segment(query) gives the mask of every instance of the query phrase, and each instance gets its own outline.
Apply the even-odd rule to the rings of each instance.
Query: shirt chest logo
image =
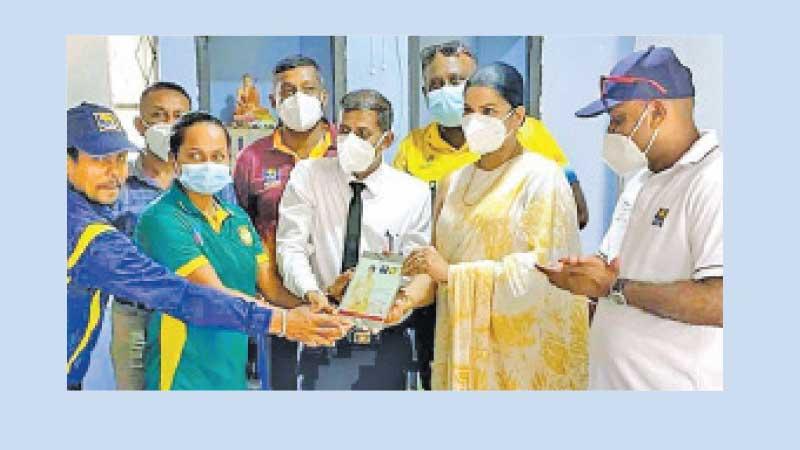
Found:
[[[252,246],[253,240],[252,234],[246,225],[241,225],[238,229],[238,234],[241,241],[245,246]]]
[[[281,186],[281,171],[277,168],[271,167],[264,169],[262,174],[263,180],[263,185],[264,189],[268,189],[274,187]]]
[[[263,170],[263,180],[265,184],[272,183],[279,180],[279,172],[277,168],[270,167]]]
[[[669,208],[659,208],[654,217],[652,223],[652,225],[657,227],[662,228],[665,220],[669,212]]]
[[[270,167],[264,168],[262,172],[263,186],[264,189],[277,188],[282,188],[287,181],[294,166],[293,164],[282,164],[277,167]]]

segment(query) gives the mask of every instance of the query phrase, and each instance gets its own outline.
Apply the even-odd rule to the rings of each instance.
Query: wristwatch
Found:
[[[627,300],[624,294],[624,288],[629,280],[622,278],[617,278],[611,288],[609,293],[608,298],[612,303],[619,305],[627,305]]]

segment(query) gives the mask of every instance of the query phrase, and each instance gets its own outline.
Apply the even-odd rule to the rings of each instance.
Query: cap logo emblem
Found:
[[[93,116],[99,132],[123,132],[122,127],[117,117],[114,113],[110,112],[94,112]]]

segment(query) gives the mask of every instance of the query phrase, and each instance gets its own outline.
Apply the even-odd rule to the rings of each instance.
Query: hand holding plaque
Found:
[[[394,254],[364,253],[361,257],[339,308],[339,313],[361,319],[371,328],[382,328],[388,313],[394,302],[402,280],[401,272],[403,260],[402,256]]]

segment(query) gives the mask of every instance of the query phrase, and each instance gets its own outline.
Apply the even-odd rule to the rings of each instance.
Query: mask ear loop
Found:
[[[647,155],[650,150],[652,145],[657,137],[660,130],[659,128],[656,128],[653,133],[643,153]]]
[[[516,107],[513,107],[509,112],[502,120],[505,128],[506,126],[505,121],[512,116],[514,111],[515,111]],[[512,131],[507,129],[503,139],[504,142],[512,132],[510,132]]]
[[[386,136],[388,132],[388,131],[389,130],[383,132],[383,133],[376,143],[373,147],[376,151],[377,153],[377,148],[381,143]]]
[[[645,106],[644,110],[643,111],[638,119],[634,128],[630,134],[627,137],[632,139],[632,137],[638,130],[643,122],[646,113],[649,108],[650,103],[648,102]]]
[[[643,120],[650,105],[649,101],[646,105],[644,110],[632,132],[628,137],[632,140],[632,137],[635,133],[640,127],[643,122]],[[660,129],[656,128],[650,138],[643,152],[644,155],[647,155],[659,133]]]
[[[378,147],[388,133],[388,130],[383,133],[374,146],[372,146],[373,151],[374,155],[373,157],[373,161],[371,164],[378,158]]]

